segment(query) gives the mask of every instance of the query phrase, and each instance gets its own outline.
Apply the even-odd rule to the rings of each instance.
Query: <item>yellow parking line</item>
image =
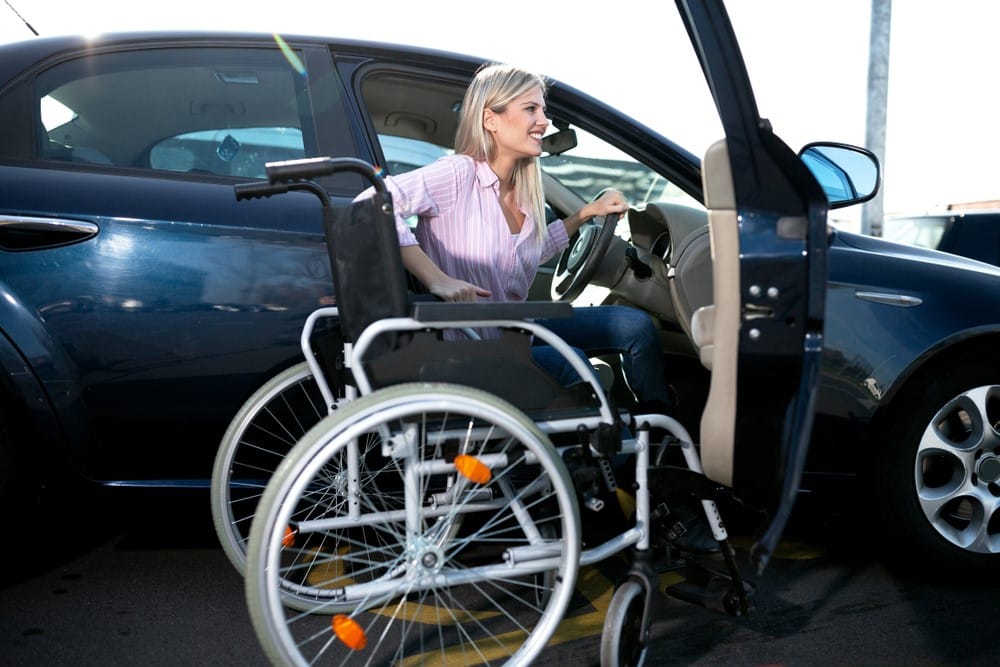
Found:
[[[590,611],[563,618],[547,646],[554,646],[586,637],[599,636],[603,631],[604,622],[615,591],[615,584],[595,566],[581,568],[575,590],[589,602]],[[523,629],[496,635],[490,646],[477,645],[481,652],[471,656],[462,644],[445,649],[412,656],[404,661],[403,665],[439,665],[443,667],[463,667],[501,659],[515,652],[528,637]],[[369,610],[374,613],[428,625],[457,625],[466,621],[486,620],[502,615],[499,611],[444,610],[434,605],[405,601],[389,610]],[[812,543],[796,541],[781,541],[773,557],[790,560],[807,560],[821,557],[825,552],[822,548]],[[324,568],[316,567],[314,585],[319,585],[319,581],[336,581],[339,586],[350,581],[339,559],[330,559]],[[658,591],[684,580],[678,572],[668,572],[660,576]],[[745,548],[750,547],[750,538],[736,538],[733,545]],[[629,495],[622,493],[619,497],[627,516]]]

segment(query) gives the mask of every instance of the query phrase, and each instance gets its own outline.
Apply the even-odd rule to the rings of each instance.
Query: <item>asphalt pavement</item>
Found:
[[[267,663],[254,635],[243,598],[242,583],[215,540],[207,505],[200,500],[165,498],[150,504],[118,501],[96,508],[83,505],[48,514],[7,542],[0,586],[0,665],[36,667],[42,665],[104,666],[263,665]],[[860,543],[850,521],[807,517],[795,519],[774,560],[757,583],[756,609],[746,618],[736,618],[664,597],[653,630],[648,665],[818,666],[911,665],[996,665],[1000,658],[992,630],[1000,611],[1000,585],[988,582],[959,583],[940,571],[933,577],[890,570]],[[615,563],[583,572],[577,587],[586,602],[566,623],[538,665],[599,665],[600,629],[613,586]],[[748,545],[744,538],[736,539],[742,550]]]

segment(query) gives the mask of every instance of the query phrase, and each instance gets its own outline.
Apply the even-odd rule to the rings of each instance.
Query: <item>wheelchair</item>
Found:
[[[688,578],[665,593],[734,615],[746,615],[753,605],[753,587],[744,581],[715,499],[725,488],[705,477],[700,450],[680,422],[663,414],[632,414],[618,409],[592,370],[565,342],[533,319],[572,316],[571,304],[551,302],[457,304],[414,299],[408,290],[396,235],[391,196],[371,165],[348,158],[313,158],[268,164],[268,182],[236,185],[237,198],[250,200],[302,189],[319,197],[337,305],[315,311],[304,325],[301,343],[306,360],[267,382],[240,410],[223,439],[213,474],[213,514],[225,552],[244,575],[246,598],[255,633],[273,664],[529,664],[540,655],[571,608],[580,569],[621,555],[627,564],[609,605],[601,640],[601,665],[639,665],[644,659],[656,606],[661,559],[676,557],[669,544],[670,506],[680,493],[696,497],[719,549],[709,565],[681,556]],[[342,172],[359,174],[374,187],[374,197],[337,208],[314,179]],[[535,340],[554,347],[573,365],[583,382],[561,387],[532,361],[530,348]],[[727,387],[715,386],[714,377],[704,420],[725,426],[734,408]],[[331,317],[338,323],[336,341],[316,349],[316,324]],[[452,334],[480,328],[500,330],[499,339]],[[726,322],[725,313],[713,313],[701,331]],[[715,350],[716,366],[725,363],[724,350]]]

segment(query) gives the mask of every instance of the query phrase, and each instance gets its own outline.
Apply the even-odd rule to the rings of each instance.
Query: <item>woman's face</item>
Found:
[[[492,133],[497,147],[498,158],[507,157],[515,159],[525,157],[539,156],[542,151],[542,138],[550,123],[545,114],[546,107],[541,87],[536,87],[513,100],[502,113],[497,113],[487,110],[484,116],[484,127]]]

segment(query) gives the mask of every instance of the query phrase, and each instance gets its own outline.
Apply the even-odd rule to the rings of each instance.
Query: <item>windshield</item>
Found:
[[[628,202],[635,204],[645,202],[683,199],[687,203],[693,203],[692,199],[660,174],[640,163],[615,147],[578,128],[571,128],[562,132],[572,131],[575,135],[576,145],[562,153],[543,155],[541,161],[542,170],[587,202],[607,188],[615,188],[623,192]]]

